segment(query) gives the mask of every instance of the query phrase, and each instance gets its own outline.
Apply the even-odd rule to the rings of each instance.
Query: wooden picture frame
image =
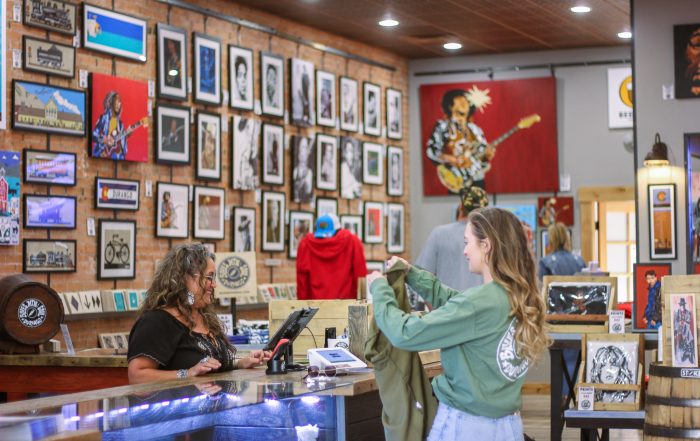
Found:
[[[189,186],[161,181],[157,182],[155,220],[155,236],[169,238],[189,238]]]
[[[647,283],[646,274],[649,271],[654,271],[656,280],[654,284],[658,283],[658,293],[659,311],[661,314],[661,282],[662,278],[672,274],[672,265],[669,263],[635,263],[633,269],[634,291],[633,295],[632,328],[634,332],[648,332],[653,333],[658,332],[658,328],[651,328],[649,317],[647,317],[647,323],[644,322],[645,314],[648,303],[648,296],[649,284]],[[661,319],[658,324],[662,324]]]
[[[114,11],[87,3],[83,3],[83,47],[89,49],[128,59],[145,63],[147,59],[147,43],[148,21],[139,17]]]
[[[98,230],[99,246],[97,251],[98,271],[98,280],[124,279],[134,279],[136,275],[136,225],[135,221],[126,220],[98,219]]]
[[[247,207],[233,207],[232,220],[232,251],[237,252],[256,251],[256,209]]]
[[[330,72],[322,70],[316,70],[316,95],[317,101],[316,105],[317,115],[316,122],[320,126],[335,128],[337,123],[336,114],[336,75]]]
[[[327,134],[317,133],[316,136],[316,188],[321,190],[336,191],[338,188],[338,172],[339,168],[338,155],[338,138]]]
[[[650,260],[675,260],[677,256],[676,209],[676,189],[675,184],[651,184],[647,186],[648,190],[649,230]]]
[[[384,169],[383,162],[385,154],[384,149],[385,151],[384,145],[371,142],[363,142],[363,183],[373,185],[382,185],[384,181],[384,177],[383,175]]]
[[[267,184],[280,185],[284,184],[285,133],[284,127],[280,125],[268,123],[263,123],[262,128],[262,172],[261,170],[262,183]]]
[[[314,216],[312,212],[306,211],[297,211],[293,210],[289,212],[288,241],[288,259],[296,259],[299,244],[306,234],[313,232],[314,222]]]
[[[76,272],[77,262],[77,240],[27,239],[23,239],[23,258],[22,273],[53,273]]]
[[[230,98],[229,103],[231,108],[242,110],[254,110],[254,90],[255,78],[254,74],[253,53],[251,49],[230,44],[228,45],[229,63],[229,84]]]
[[[217,106],[221,105],[222,95],[221,67],[222,53],[221,40],[215,37],[195,32],[193,38],[194,78],[193,85],[194,99],[195,103],[209,104]]]
[[[341,76],[340,79],[340,94],[339,98],[340,104],[339,118],[340,124],[340,129],[351,132],[358,132],[359,128],[359,121],[358,88],[359,88],[358,81],[349,77]]]
[[[331,214],[337,217],[338,215],[338,200],[335,198],[321,197],[317,197],[315,201],[315,217],[316,219],[327,214]]]
[[[388,196],[402,196],[404,193],[404,184],[403,149],[395,146],[388,146],[387,149],[386,172],[386,191]]]
[[[284,84],[285,73],[284,70],[284,58],[279,55],[267,52],[260,52],[260,81],[261,93],[260,97],[261,103],[261,111],[262,115],[277,117],[282,118],[284,115],[284,101],[285,97]]]
[[[24,210],[23,216],[24,228],[69,229],[76,229],[77,223],[77,198],[74,196],[62,195],[23,194]]]
[[[363,218],[364,242],[370,244],[375,244],[384,242],[384,204],[380,202],[364,201]]]
[[[382,123],[381,114],[381,86],[368,82],[363,82],[363,132],[364,134],[378,137],[381,136],[381,127]]]
[[[285,226],[284,217],[286,201],[286,193],[265,191],[262,194],[262,211],[261,234],[262,241],[261,246],[262,251],[277,252],[284,251],[285,244],[284,235]]]
[[[23,15],[23,24],[26,26],[34,27],[72,36],[76,34],[77,24],[77,15],[78,5],[59,0],[24,0]],[[48,5],[52,6],[50,15],[46,15]]]
[[[128,210],[133,211],[138,211],[140,203],[140,181],[134,180],[104,178],[96,175],[95,180],[94,207],[98,209]]]
[[[44,150],[23,149],[24,161],[24,183],[30,183],[61,186],[76,186],[76,153]]]
[[[199,239],[224,239],[225,235],[225,224],[224,220],[225,200],[225,188],[194,186],[193,225],[193,237]]]
[[[86,123],[87,119],[86,106],[86,91],[14,79],[12,83],[13,92],[12,97],[12,129],[82,137],[86,136]],[[50,120],[44,116],[35,116],[45,114],[45,106],[52,106],[56,108],[57,118]],[[60,96],[65,105],[63,110],[57,107],[55,99],[56,95]],[[40,107],[33,105],[36,103],[42,103]]]
[[[311,127],[315,125],[316,113],[315,106],[316,102],[315,93],[315,68],[313,63],[308,61],[297,58],[292,58],[289,60],[290,70],[290,110],[289,114],[291,124],[303,127]]]
[[[387,138],[398,140],[402,139],[403,131],[403,119],[402,92],[396,89],[391,88],[387,88],[386,93],[386,116]]]
[[[197,115],[196,171],[195,175],[197,179],[213,181],[221,181],[222,158],[221,138],[221,116],[218,114],[200,111]]]
[[[543,276],[542,295],[546,308],[546,319],[554,332],[607,332],[608,312],[617,308],[617,277],[589,276]],[[561,300],[557,299],[550,287],[557,289]],[[579,293],[579,287],[584,288],[583,292]]]
[[[389,203],[387,206],[387,253],[403,253],[405,250],[405,208],[404,204]]]
[[[181,28],[176,27],[161,23],[158,23],[156,28],[157,54],[157,97],[180,101],[186,101],[188,94],[188,50],[187,31]]]
[[[155,119],[156,130],[155,149],[156,162],[166,164],[191,164],[190,143],[190,112],[189,108],[183,106],[163,105],[156,106]]]
[[[48,40],[39,39],[25,34],[22,38],[22,67],[24,71],[36,72],[66,78],[74,78],[75,74],[76,56],[76,49],[71,46],[62,44]]]

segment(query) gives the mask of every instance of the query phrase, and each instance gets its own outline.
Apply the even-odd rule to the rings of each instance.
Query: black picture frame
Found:
[[[291,198],[293,202],[300,203],[310,203],[314,195],[314,181],[316,173],[316,163],[314,151],[315,151],[313,138],[301,135],[293,135],[291,139],[292,146],[291,175]]]
[[[675,260],[677,257],[677,236],[676,185],[673,183],[666,183],[662,184],[647,184],[649,231],[649,252],[650,260]],[[658,237],[656,228],[657,224],[663,223],[668,223],[667,227],[670,227],[670,238],[662,237]],[[670,220],[666,220],[667,215],[662,214],[667,211],[670,213]],[[671,197],[668,203],[664,202],[667,197]],[[667,229],[661,226],[658,232]],[[655,245],[658,241],[659,245]]]
[[[148,20],[134,15],[119,12],[85,2],[83,2],[83,18],[82,37],[83,48],[143,63],[147,61],[147,52]],[[131,52],[115,47],[110,47],[106,42],[100,43],[89,41],[93,36],[93,30],[100,24],[89,17],[91,14],[98,14],[110,16],[112,22],[119,19],[132,25],[138,25],[141,29],[141,45],[143,49],[142,53],[137,53]],[[95,24],[90,24],[92,19]]]
[[[157,76],[156,89],[158,98],[164,98],[179,101],[183,101],[187,100],[188,92],[188,33],[184,29],[162,23],[158,23],[156,29],[157,63]],[[168,58],[170,48],[165,40],[175,41],[180,44],[179,52],[177,51],[179,59]],[[179,70],[173,68],[179,64]],[[177,71],[178,75],[173,75],[173,71]],[[180,83],[179,85],[174,82],[179,79]],[[174,78],[169,81],[171,77],[179,77],[176,79]],[[168,84],[170,82],[174,84]]]
[[[190,108],[182,106],[170,105],[162,105],[157,105],[154,117],[155,123],[155,157],[157,163],[168,164],[178,164],[187,165],[191,163],[191,139]],[[166,146],[180,150],[180,143],[183,151],[166,151]],[[175,132],[167,126],[171,126],[174,121],[176,125]]]
[[[256,251],[256,209],[252,207],[235,206],[233,209],[231,222],[232,232],[232,251],[237,252]],[[249,241],[249,245],[245,244]]]
[[[288,238],[288,259],[296,259],[299,244],[306,234],[313,231],[314,223],[314,214],[309,211],[291,210],[289,213]],[[306,230],[301,230],[297,235],[295,221],[304,221],[308,222]]]
[[[405,208],[404,204],[394,203],[389,203],[387,206],[386,220],[387,224],[386,228],[387,232],[386,248],[388,253],[403,253],[405,250]],[[398,219],[396,219],[397,213],[398,215]]]
[[[364,243],[371,244],[379,244],[384,242],[384,221],[385,217],[384,208],[384,204],[380,202],[369,201],[365,201],[363,205],[363,225]],[[374,231],[369,227],[374,226]],[[373,221],[371,225],[369,221]]]
[[[674,51],[674,56],[675,98],[679,99],[694,98],[700,98],[700,81],[694,79],[699,75],[698,66],[694,66],[688,57],[688,47],[692,44],[700,44],[700,23],[692,24],[674,25],[673,29]]]
[[[285,72],[284,59],[282,56],[268,52],[260,52],[260,88],[261,111],[262,115],[282,118],[284,117],[285,83]],[[268,77],[268,71],[271,67],[275,69],[274,71],[276,76],[273,84]],[[268,91],[271,85],[275,86],[274,100],[269,97]]]
[[[384,185],[384,167],[383,162],[385,158],[385,145],[373,142],[362,142],[362,153],[363,163],[362,167],[363,175],[363,183],[371,185]]]
[[[76,272],[77,266],[77,240],[31,239],[23,239],[23,255],[22,273],[67,273]],[[53,245],[54,250],[59,247],[60,251],[40,250],[35,256],[28,256],[29,252],[35,251],[31,250],[32,244],[45,244],[49,246]],[[70,255],[66,258],[62,254],[64,248],[68,252],[72,251],[72,259]],[[66,270],[64,266],[57,266],[62,263],[68,263],[69,265]]]
[[[316,103],[315,92],[315,67],[313,63],[299,58],[290,58],[289,63],[289,119],[290,123],[299,127],[313,127],[316,123],[316,112],[315,107]],[[304,75],[309,75],[305,78],[309,81],[304,82]]]
[[[193,57],[194,83],[193,85],[194,99],[195,103],[208,104],[218,106],[222,103],[222,70],[221,66],[222,54],[222,44],[219,38],[196,32],[193,35]],[[202,78],[200,70],[203,60],[200,59],[199,48],[205,46],[215,51],[214,62],[214,90],[211,92],[202,90],[203,80],[209,81]]]
[[[332,214],[338,217],[338,199],[330,197],[317,197],[315,201],[315,218],[317,219],[322,216],[326,214]],[[324,211],[323,206],[327,204],[329,206],[333,206],[333,211]]]
[[[134,211],[138,211],[140,204],[140,181],[134,180],[108,178],[97,176],[95,177],[94,208],[99,209],[104,209]]]
[[[332,191],[337,191],[339,183],[339,138],[335,136],[322,133],[316,133],[316,188],[321,190]]]
[[[63,229],[67,230],[76,229],[77,225],[77,198],[74,196],[60,195],[23,194],[23,201],[24,205],[23,222],[24,228],[31,229]],[[57,202],[63,200],[64,202],[69,201],[72,206],[72,220],[70,219],[66,222],[59,224],[51,222],[45,217],[43,223],[40,218],[38,222],[32,219],[37,213],[30,213],[31,210],[37,208],[32,208],[32,204],[36,204],[40,203],[40,199],[51,199]],[[49,216],[53,213],[57,213],[55,207],[48,206],[45,210],[52,210],[46,215]],[[67,208],[70,210],[70,206]]]
[[[74,78],[75,74],[76,58],[76,49],[72,46],[58,43],[53,41],[36,38],[25,34],[22,38],[22,67],[24,71],[35,72],[65,78]],[[60,70],[67,53],[73,59],[64,70]]]
[[[351,132],[358,132],[359,128],[359,100],[358,96],[359,84],[357,80],[345,76],[341,76],[339,81],[340,85],[340,91],[338,99],[340,103],[338,115],[340,124],[340,129]]]
[[[387,146],[386,169],[386,193],[390,196],[403,196],[404,192],[404,174],[403,151],[400,147],[392,146]],[[398,167],[398,170],[393,170],[394,166]]]
[[[357,139],[353,137],[340,137],[340,174],[340,197],[344,199],[359,199],[362,195],[363,173],[363,148],[361,142]]]
[[[155,236],[161,238],[189,238],[189,222],[190,218],[189,209],[189,186],[187,185],[157,181],[155,208],[154,212],[155,218]],[[167,202],[165,198],[166,193],[168,197]]]
[[[260,173],[262,184],[284,185],[285,155],[285,128],[281,125],[269,123],[263,123],[261,141],[262,169]],[[279,144],[277,148],[277,153],[272,150],[274,140],[268,139],[273,136],[279,139]]]
[[[261,250],[269,252],[284,252],[285,244],[285,226],[284,217],[286,201],[286,193],[270,191],[262,191],[262,211],[261,234]],[[274,202],[278,203],[277,208],[278,214],[271,213]],[[275,222],[270,221],[275,218]]]
[[[400,90],[392,88],[386,88],[386,105],[385,109],[386,115],[387,138],[398,140],[402,139],[403,135],[403,95]]]
[[[199,239],[208,239],[221,240],[225,238],[225,217],[224,213],[226,205],[226,192],[224,188],[214,187],[194,186],[193,199],[193,237]],[[209,228],[208,224],[211,220],[211,213],[206,217],[207,225],[203,225],[204,218],[200,201],[200,196],[209,197],[214,197],[219,198],[217,212],[213,214],[216,216],[216,223],[215,228]]]
[[[57,86],[22,80],[13,79],[12,84],[12,118],[12,129],[17,130],[82,137],[85,137],[87,128],[87,93],[83,90],[73,89]],[[73,93],[77,93],[82,103],[82,114],[78,113],[82,120],[80,123],[64,120],[64,125],[69,126],[73,124],[77,124],[79,129],[64,128],[44,127],[28,122],[22,120],[24,118],[31,120],[31,116],[16,110],[18,107],[18,87],[22,87],[28,94],[27,86],[32,87],[36,86],[43,90],[53,90],[54,92],[67,91]]]
[[[365,81],[363,84],[363,134],[377,137],[381,136],[382,127],[381,108],[381,87],[377,84]]]
[[[686,185],[686,227],[688,244],[686,257],[687,267],[687,274],[697,274],[696,268],[700,261],[700,133],[686,133],[684,136],[684,149]]]
[[[255,97],[254,87],[255,81],[254,57],[253,50],[244,47],[228,44],[229,68],[229,89],[230,95],[229,104],[231,108],[250,111],[254,109]],[[240,87],[238,86],[239,74],[239,66],[244,65],[246,69],[246,75],[245,80],[246,94],[245,98],[239,93]]]
[[[136,275],[136,239],[137,233],[135,220],[98,219],[98,231],[99,245],[97,250],[98,272],[97,276],[98,280],[135,279]],[[125,241],[123,237],[118,237],[115,231],[119,232],[120,236],[128,234],[128,241]],[[111,238],[107,237],[108,234],[112,234]]]
[[[222,120],[220,114],[208,112],[198,111],[196,119],[197,124],[196,127],[197,140],[196,145],[196,158],[195,177],[200,180],[217,181],[221,181],[222,177]],[[205,124],[215,124],[214,133],[209,134],[214,136],[214,158],[214,168],[206,167],[205,160],[209,161],[203,151],[204,145],[204,137],[208,135],[202,126]]]
[[[23,183],[42,184],[56,186],[76,186],[76,153],[67,152],[27,149],[23,149],[24,164]],[[55,160],[63,162],[65,159],[67,171],[64,176],[60,164],[54,164]],[[47,161],[44,167],[38,162],[42,160]],[[47,177],[40,177],[44,175]]]
[[[339,220],[342,227],[356,234],[361,241],[363,240],[363,215],[341,215]],[[350,225],[353,228],[349,228]]]
[[[77,15],[78,5],[73,4],[60,0],[24,0],[23,9],[23,24],[26,26],[39,28],[58,33],[69,35],[75,35],[77,27]],[[60,11],[54,12],[52,17],[44,17],[45,6],[49,4],[58,5],[64,8],[65,14]]]

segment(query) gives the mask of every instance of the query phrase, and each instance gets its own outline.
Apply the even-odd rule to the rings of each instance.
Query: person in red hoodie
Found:
[[[299,300],[352,299],[357,298],[357,290],[358,278],[365,277],[367,272],[363,246],[359,238],[348,230],[337,227],[339,223],[334,215],[323,215],[317,220],[314,232],[306,235],[299,244],[297,258],[297,295]]]

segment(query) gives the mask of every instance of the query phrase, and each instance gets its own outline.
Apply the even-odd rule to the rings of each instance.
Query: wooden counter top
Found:
[[[48,353],[34,354],[12,355],[0,355],[0,366],[45,366],[68,367],[127,367],[127,361],[126,354],[122,355],[114,355],[114,351],[109,349],[92,349],[78,352],[73,357],[65,353]]]

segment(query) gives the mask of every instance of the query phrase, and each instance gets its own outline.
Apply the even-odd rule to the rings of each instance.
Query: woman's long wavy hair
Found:
[[[550,253],[561,250],[571,251],[571,240],[566,226],[560,222],[550,225],[548,229],[548,248],[547,252]]]
[[[525,234],[521,223],[515,215],[508,211],[496,208],[481,208],[470,213],[469,220],[473,235],[480,241],[489,240],[491,246],[486,258],[493,279],[507,291],[511,310],[511,316],[516,318],[515,338],[519,355],[533,362],[537,361],[550,342],[545,329],[545,304],[538,290],[535,263],[529,250]]]
[[[192,317],[193,307],[187,301],[188,290],[185,283],[185,275],[198,277],[198,284],[204,290],[206,278],[204,277],[209,259],[215,260],[215,255],[207,250],[201,243],[179,244],[170,250],[157,266],[154,278],[147,292],[146,299],[141,308],[141,313],[146,311],[162,309],[169,307],[175,308],[185,320],[190,330],[194,329],[195,323]],[[214,336],[225,338],[223,327],[211,305],[207,305],[197,311],[202,315],[204,324]]]

